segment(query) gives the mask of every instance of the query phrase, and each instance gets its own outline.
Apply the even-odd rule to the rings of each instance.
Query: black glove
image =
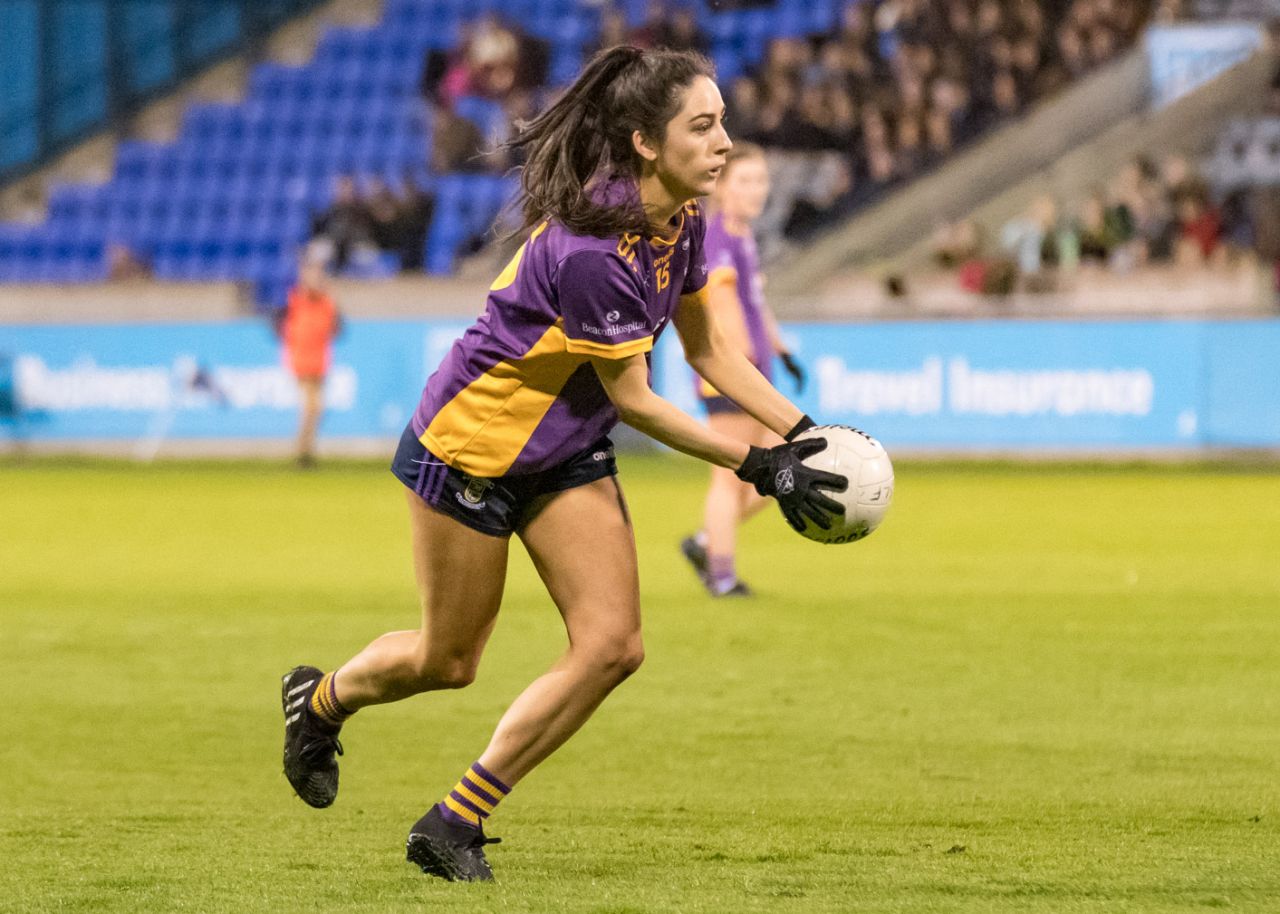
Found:
[[[784,368],[792,378],[797,393],[802,392],[805,388],[807,377],[806,373],[803,367],[790,352],[783,352],[779,353],[779,357],[783,364]]]
[[[805,413],[797,422],[784,436],[784,440],[788,442],[794,441],[800,434],[809,429],[816,427],[815,421]]]
[[[798,531],[803,531],[806,517],[823,530],[831,528],[830,514],[843,514],[843,506],[820,491],[819,486],[835,491],[844,491],[849,483],[844,477],[805,466],[803,460],[826,449],[827,441],[821,438],[809,438],[795,443],[785,443],[769,449],[750,446],[748,456],[736,471],[738,478],[753,485],[759,494],[776,498],[788,523]]]

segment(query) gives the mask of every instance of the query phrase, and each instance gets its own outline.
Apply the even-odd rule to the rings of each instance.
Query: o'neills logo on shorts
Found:
[[[583,332],[592,335],[609,337],[641,330],[647,330],[647,324],[643,321],[635,321],[629,323],[604,327],[584,323],[580,326]]]

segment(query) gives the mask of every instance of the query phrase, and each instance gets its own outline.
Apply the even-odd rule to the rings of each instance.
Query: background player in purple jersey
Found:
[[[649,350],[668,322],[676,326],[691,366],[768,428],[788,440],[814,423],[777,391],[718,331],[705,301],[704,216],[695,200],[712,192],[732,146],[722,123],[724,106],[708,60],[692,53],[618,47],[599,53],[557,103],[522,128],[512,143],[528,154],[521,178],[526,242],[493,285],[486,310],[430,378],[392,464],[406,488],[423,621],[417,630],[386,633],[334,672],[301,665],[284,676],[285,773],[300,797],[314,807],[332,804],[338,790],[338,729],[359,708],[471,683],[501,603],[510,533],[519,535],[565,622],[569,643],[563,655],[510,705],[478,761],[409,830],[407,858],[428,873],[450,879],[491,879],[482,825],[511,788],[578,730],[611,691],[638,667],[643,657],[635,544],[607,433],[619,419],[675,449],[727,468],[777,500],[797,528],[807,516],[824,525],[840,506],[817,488],[842,489],[844,478],[806,468],[802,459],[826,447],[821,438],[758,448],[710,429],[655,394],[650,385]]]
[[[804,371],[785,346],[775,318],[764,297],[762,276],[751,224],[763,211],[769,192],[769,174],[763,149],[752,144],[737,144],[731,150],[713,196],[714,211],[708,223],[704,249],[708,269],[707,304],[728,343],[740,350],[763,375],[772,381],[774,357],[780,357],[799,391],[804,388]],[[765,506],[767,500],[727,468],[712,465],[701,530],[681,543],[681,549],[712,596],[748,596],[751,590],[737,577],[735,563],[737,527]],[[779,443],[779,437],[704,379],[696,379],[711,429],[747,443],[764,447]]]

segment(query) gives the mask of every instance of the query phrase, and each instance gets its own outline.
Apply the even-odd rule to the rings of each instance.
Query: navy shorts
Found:
[[[473,529],[492,536],[508,537],[527,521],[532,503],[540,496],[577,487],[618,474],[612,441],[606,436],[580,453],[545,471],[494,478],[473,477],[447,465],[424,447],[410,424],[404,431],[391,466],[392,473],[431,507]]]
[[[708,415],[731,414],[746,414],[734,401],[722,395],[706,396],[701,397],[703,406]]]
[[[695,376],[695,385],[701,402],[708,415],[733,414],[749,415],[737,403],[720,393],[707,382]],[[752,363],[771,384],[773,383],[771,362],[758,363],[752,359]]]

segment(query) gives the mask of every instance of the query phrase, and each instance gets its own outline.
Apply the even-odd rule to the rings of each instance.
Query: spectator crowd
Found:
[[[935,266],[955,271],[961,288],[974,294],[1003,295],[1018,291],[1054,291],[1067,284],[1077,269],[1094,269],[1122,275],[1145,266],[1224,270],[1255,259],[1272,271],[1272,289],[1280,294],[1280,186],[1273,180],[1280,171],[1262,164],[1263,173],[1253,173],[1243,162],[1252,158],[1248,144],[1229,128],[1200,164],[1180,154],[1137,155],[1106,183],[1064,206],[1048,194],[1033,201],[1023,213],[1004,224],[993,238],[971,219],[940,224],[931,242]],[[1270,150],[1258,159],[1274,160],[1280,129],[1280,67],[1275,67],[1260,111],[1253,119],[1232,123],[1247,136],[1252,130],[1272,126],[1251,141]],[[1187,13],[1182,0],[1161,0],[1154,13],[1157,21],[1174,21]],[[1280,21],[1270,24],[1271,41],[1280,47]]]
[[[351,175],[341,175],[336,180],[331,204],[312,219],[310,248],[307,259],[325,261],[335,272],[371,270],[381,254],[394,255],[393,262],[398,270],[421,271],[426,237],[434,210],[434,197],[420,186],[413,175],[406,175],[399,190],[394,190],[381,178],[371,177],[363,181],[363,191]]]
[[[1133,159],[1106,185],[1064,207],[1048,194],[1034,200],[1025,212],[1006,222],[995,237],[988,237],[977,224],[968,220],[940,225],[932,243],[936,265],[955,270],[961,288],[986,295],[1055,291],[1079,268],[1094,268],[1123,274],[1148,266],[1227,269],[1245,257],[1280,247],[1280,208],[1265,203],[1263,191],[1238,186],[1218,195],[1187,158],[1173,153],[1157,161],[1143,154]]]
[[[761,68],[732,82],[727,97],[735,134],[771,149],[803,153],[831,156],[825,169],[804,168],[820,179],[798,190],[796,206],[784,218],[783,233],[798,238],[899,182],[911,179],[953,153],[956,148],[1111,59],[1133,43],[1145,20],[1146,3],[1125,0],[1072,0],[1049,4],[1032,0],[885,0],[847,4],[838,31],[833,35],[773,40]]]

